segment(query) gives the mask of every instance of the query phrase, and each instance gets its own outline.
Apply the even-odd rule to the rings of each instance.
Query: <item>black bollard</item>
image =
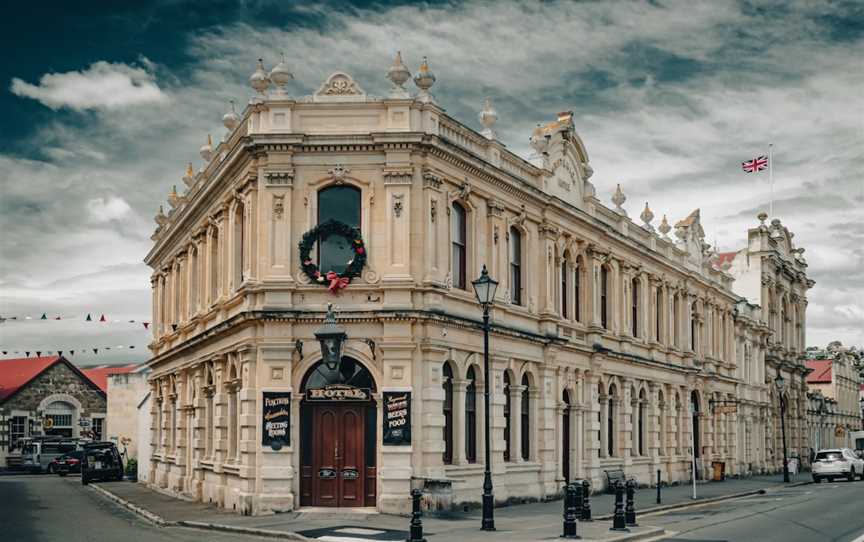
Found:
[[[575,484],[568,484],[565,488],[563,523],[563,533],[560,538],[576,539],[580,538],[577,534],[577,519],[576,496],[577,490]]]
[[[656,491],[657,493],[656,498],[656,502],[657,504],[661,504],[661,471],[657,469],[657,478]]]
[[[620,480],[615,482],[614,490],[615,492],[615,497],[613,521],[613,525],[609,530],[616,531],[630,532],[626,525],[624,499],[625,486]]]
[[[626,526],[638,526],[636,521],[635,500],[635,492],[637,484],[636,480],[631,478],[626,483],[626,496],[625,519]]]
[[[410,523],[409,537],[405,542],[426,542],[426,540],[423,536],[423,531],[421,505],[422,489],[412,489],[411,493],[412,501],[412,517]]]
[[[586,522],[593,522],[591,512],[590,499],[591,489],[589,481],[586,479],[582,481],[582,494],[583,498],[582,502],[580,520]]]

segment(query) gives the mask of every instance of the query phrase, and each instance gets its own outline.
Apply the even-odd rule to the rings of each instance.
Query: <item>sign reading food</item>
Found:
[[[384,408],[383,445],[411,445],[411,418],[410,414],[411,392],[407,391],[401,391],[397,392],[389,391],[384,391],[382,395],[383,397]]]
[[[290,444],[290,414],[291,392],[263,392],[262,430],[262,445],[277,451]]]

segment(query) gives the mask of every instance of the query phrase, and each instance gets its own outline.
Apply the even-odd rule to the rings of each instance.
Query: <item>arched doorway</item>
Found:
[[[75,436],[75,426],[76,410],[73,405],[65,401],[54,401],[44,410],[43,425],[43,431],[45,435],[65,437],[70,438]]]
[[[304,376],[301,386],[300,452],[301,458],[301,506],[350,507],[374,506],[376,498],[376,453],[377,417],[376,406],[372,396],[376,388],[372,375],[360,362],[345,356],[339,368],[330,370],[322,361],[313,365]]]

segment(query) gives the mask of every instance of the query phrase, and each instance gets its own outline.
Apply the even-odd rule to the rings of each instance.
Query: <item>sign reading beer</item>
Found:
[[[322,388],[308,389],[306,392],[306,400],[313,401],[366,401],[370,398],[369,390],[341,384],[332,384]]]
[[[278,450],[290,444],[290,414],[291,392],[263,392],[263,402],[262,421],[263,425],[262,440],[262,445],[267,446],[274,450]]]
[[[407,391],[384,391],[382,395],[383,397],[384,414],[383,425],[383,445],[411,445],[411,421],[410,412],[411,392]]]

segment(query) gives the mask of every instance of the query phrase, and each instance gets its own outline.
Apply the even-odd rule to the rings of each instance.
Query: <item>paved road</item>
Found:
[[[219,542],[236,542],[238,537],[233,535],[179,528],[162,528],[149,523],[102,497],[94,491],[81,485],[77,477],[62,479],[56,476],[36,475],[32,476],[0,476],[0,541],[9,542],[199,542],[203,540]],[[265,540],[255,537],[241,537],[249,541]]]
[[[852,542],[864,536],[864,482],[838,482],[808,485],[768,492],[767,494],[679,511],[641,517],[639,522],[662,527],[677,534],[662,540],[681,542]]]

